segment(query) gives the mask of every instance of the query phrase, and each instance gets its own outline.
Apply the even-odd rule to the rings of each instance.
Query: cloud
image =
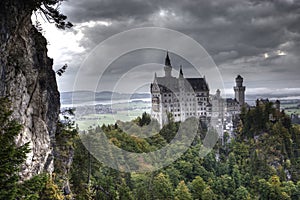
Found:
[[[295,0],[226,0],[222,1],[216,0],[176,0],[172,1],[164,0],[151,0],[147,1],[139,0],[75,0],[62,3],[62,10],[68,16],[70,21],[75,22],[75,28],[70,32],[78,39],[74,44],[84,49],[85,54],[89,52],[98,44],[113,35],[132,28],[155,26],[170,28],[181,32],[193,38],[201,44],[213,58],[218,66],[225,82],[231,82],[237,74],[243,74],[245,78],[249,80],[250,85],[262,84],[262,87],[290,87],[294,84],[299,84],[299,81],[290,81],[300,74],[299,62],[300,48],[300,2]],[[74,57],[75,53],[65,51],[64,54]],[[267,78],[272,84],[262,81]],[[146,62],[143,57],[139,57],[142,62]],[[284,56],[277,53],[284,52]],[[264,55],[268,55],[267,59]]]

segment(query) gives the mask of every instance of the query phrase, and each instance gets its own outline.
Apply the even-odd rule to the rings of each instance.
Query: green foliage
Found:
[[[191,183],[191,187],[190,185],[191,189],[192,195],[194,199],[201,199],[203,192],[207,186],[205,182],[200,176],[196,176],[194,180]]]
[[[12,111],[10,111],[10,104],[7,98],[0,98],[0,141],[1,145],[0,152],[0,199],[22,199],[39,200],[37,199],[46,200],[59,200],[63,198],[57,186],[53,182],[49,176],[45,174],[37,175],[30,179],[23,182],[19,182],[19,173],[21,164],[26,160],[26,154],[30,151],[27,144],[18,147],[15,143],[15,137],[19,135],[22,129],[21,125],[11,118]]]
[[[233,197],[234,200],[250,200],[251,198],[249,193],[245,187],[241,186],[238,188],[236,188],[238,189],[234,192]]]
[[[64,200],[64,197],[57,185],[54,182],[51,177],[49,177],[44,188],[43,189],[40,195],[40,200]]]
[[[132,173],[123,173],[106,167],[99,163],[88,153],[80,142],[76,143],[71,179],[72,189],[76,195],[76,199],[177,199],[285,199],[299,199],[299,166],[300,161],[298,152],[300,133],[299,129],[282,124],[282,113],[276,113],[277,121],[270,122],[268,113],[273,112],[272,107],[266,106],[252,111],[244,111],[239,134],[236,138],[231,138],[230,142],[223,146],[219,144],[204,158],[199,157],[201,142],[199,138],[194,140],[190,147],[178,160],[166,167],[156,172],[140,174]],[[118,124],[103,126],[89,131],[87,135],[94,136],[95,132],[104,131],[111,143],[125,150],[133,152],[150,152],[165,146],[177,134],[178,128],[181,124],[170,121],[159,133],[145,139],[126,134]],[[261,113],[262,119],[268,121],[266,125],[253,125],[248,121],[256,113]],[[183,139],[189,135],[190,127],[184,129]],[[132,121],[141,126],[142,117]],[[206,135],[205,131],[201,130],[197,132]],[[91,167],[89,171],[89,160]],[[91,181],[87,181],[89,176]]]
[[[206,187],[203,192],[202,194],[202,198],[200,199],[205,200],[216,200],[217,198],[213,191],[210,187]]]
[[[49,178],[48,175],[44,174],[40,174],[35,176],[30,179],[25,181],[21,184],[19,184],[18,191],[18,198],[20,199],[29,200],[39,200],[41,195],[44,195],[43,192],[46,186],[46,184]]]
[[[152,191],[148,190],[151,188],[152,188],[152,179],[153,179],[152,175],[148,174],[137,174],[133,173],[132,176],[133,194],[136,200],[139,197],[143,197],[143,199],[147,200],[152,199]]]
[[[188,188],[184,182],[185,181],[181,181],[178,185],[176,189],[175,190],[174,194],[175,196],[175,200],[192,200],[192,196]]]
[[[17,193],[19,177],[18,174],[21,164],[26,160],[26,154],[30,151],[27,143],[26,145],[18,146],[15,143],[15,137],[19,135],[22,129],[21,125],[15,120],[11,119],[12,110],[10,112],[10,104],[7,98],[1,98],[0,101],[0,145],[1,143],[0,153],[0,199],[15,199]]]
[[[153,198],[155,199],[162,200],[173,199],[173,187],[168,176],[162,173],[159,173],[158,175],[154,177],[153,184]]]
[[[142,126],[150,124],[151,120],[151,116],[145,112],[142,114],[142,118],[138,121],[140,122],[138,122],[139,126]]]

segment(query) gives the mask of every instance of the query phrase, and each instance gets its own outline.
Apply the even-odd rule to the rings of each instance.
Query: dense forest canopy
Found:
[[[191,146],[181,157],[171,164],[158,170],[141,173],[125,173],[108,167],[94,158],[81,142],[79,134],[92,135],[100,131],[104,131],[111,144],[132,152],[151,152],[163,147],[176,135],[180,122],[171,122],[162,128],[160,132],[148,138],[141,138],[126,134],[117,124],[99,126],[84,133],[79,133],[74,127],[74,123],[68,117],[64,117],[64,122],[60,124],[60,132],[56,136],[57,146],[60,150],[60,157],[67,156],[71,148],[74,152],[73,162],[67,177],[70,181],[71,191],[59,191],[63,186],[61,171],[65,167],[60,158],[56,158],[56,166],[54,174],[50,177],[46,175],[40,175],[20,185],[17,181],[16,170],[21,163],[27,150],[26,146],[20,148],[10,147],[15,149],[12,153],[19,149],[20,159],[15,160],[14,168],[10,171],[6,170],[7,166],[1,163],[0,170],[2,176],[14,178],[9,180],[9,185],[13,184],[14,197],[22,195],[22,198],[34,196],[38,200],[43,194],[54,195],[53,199],[61,199],[64,193],[66,198],[85,199],[141,199],[200,199],[290,199],[295,200],[300,198],[300,130],[299,126],[291,124],[289,118],[282,112],[276,112],[271,109],[271,105],[258,105],[255,109],[243,110],[239,126],[234,137],[225,134],[210,153],[205,158],[199,157],[199,151],[202,145],[202,140],[206,133],[206,129],[199,129],[197,136]],[[20,131],[20,126],[13,121],[3,122],[13,124],[2,130],[1,139],[5,137],[10,139],[12,145],[13,137]],[[150,118],[148,113],[132,121],[137,125],[141,127],[148,123]],[[4,109],[1,113],[2,120],[7,121],[10,113],[4,100]],[[254,123],[256,117],[261,117],[264,123]],[[277,120],[270,121],[268,117],[271,112]],[[1,157],[8,151],[2,149]],[[1,189],[0,193],[5,195],[6,190]],[[16,193],[22,187],[22,192]]]
[[[292,125],[288,116],[272,108],[272,102],[264,105],[258,105],[253,109],[243,109],[238,129],[234,137],[230,137],[225,133],[213,150],[204,158],[199,157],[199,151],[202,144],[201,138],[206,134],[206,130],[199,130],[198,135],[190,148],[180,158],[170,165],[159,170],[146,173],[125,173],[106,167],[91,156],[79,139],[76,144],[74,161],[71,170],[71,181],[74,193],[78,199],[84,199],[88,197],[94,199],[139,199],[143,196],[143,199],[238,199],[291,199],[295,200],[300,198],[300,130],[299,126]],[[152,137],[143,139],[128,135],[119,128],[117,124],[107,125],[89,130],[89,135],[101,130],[105,132],[111,143],[128,151],[139,152],[146,152],[153,151],[167,144],[174,137],[180,122],[169,122],[159,133]],[[139,125],[143,125],[140,117],[133,121]],[[270,114],[274,116],[275,121],[269,119]]]

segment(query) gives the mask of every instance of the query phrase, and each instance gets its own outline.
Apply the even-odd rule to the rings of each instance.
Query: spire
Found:
[[[180,65],[180,67],[179,78],[183,78],[183,76],[182,65]]]
[[[171,68],[171,64],[168,52],[167,50],[167,54],[165,60],[165,66],[170,66]]]

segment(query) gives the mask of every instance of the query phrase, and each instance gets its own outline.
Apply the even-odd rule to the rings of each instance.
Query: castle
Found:
[[[202,120],[206,121],[212,118],[219,118],[222,125],[227,118],[232,118],[240,113],[240,109],[245,103],[245,86],[243,86],[243,79],[239,74],[236,79],[236,85],[234,88],[235,98],[223,99],[220,94],[220,90],[217,90],[216,95],[210,95],[209,85],[204,77],[194,78],[185,78],[181,65],[178,77],[172,77],[172,67],[168,52],[165,59],[164,73],[165,72],[164,77],[157,77],[156,73],[155,73],[153,82],[150,87],[152,102],[152,108],[151,112],[152,118],[154,118],[162,125],[168,123],[169,118],[172,117],[174,121],[184,121],[190,117],[196,117]]]

